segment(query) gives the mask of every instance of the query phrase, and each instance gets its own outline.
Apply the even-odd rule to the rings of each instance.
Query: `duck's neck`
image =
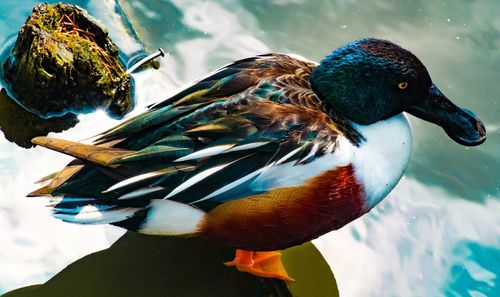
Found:
[[[402,176],[407,166],[411,152],[412,142],[412,138],[411,129],[407,117],[402,113],[385,120],[380,121],[370,125],[359,125],[352,122],[352,126],[364,139],[354,148],[354,152],[352,164],[357,178],[360,184],[364,186],[367,206],[370,209],[380,202],[395,186]]]

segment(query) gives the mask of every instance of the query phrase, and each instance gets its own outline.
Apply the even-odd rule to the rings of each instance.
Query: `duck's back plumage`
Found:
[[[42,138],[35,139],[36,143],[68,154],[78,158],[41,189],[32,193],[33,196],[44,195],[63,198],[54,208],[54,215],[66,221],[81,223],[113,223],[132,229],[140,229],[154,199],[166,199],[209,212],[227,202],[266,194],[277,188],[300,186],[327,170],[349,165],[345,156],[335,154],[338,149],[340,138],[356,143],[360,136],[343,124],[340,117],[334,123],[335,115],[327,113],[322,101],[311,88],[308,76],[317,64],[280,54],[267,54],[238,61],[223,68],[186,88],[174,96],[153,106],[147,111],[100,135],[92,145],[84,145]],[[315,227],[314,237],[319,235],[321,228]],[[349,217],[358,217],[361,213],[349,213]]]

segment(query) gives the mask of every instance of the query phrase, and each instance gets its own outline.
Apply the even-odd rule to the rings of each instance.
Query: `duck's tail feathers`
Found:
[[[173,201],[153,199],[149,204],[143,207],[139,207],[121,206],[113,204],[108,204],[100,200],[92,198],[85,198],[65,197],[56,202],[49,205],[52,209],[52,215],[57,218],[69,223],[82,224],[112,224],[129,230],[152,235],[170,235],[174,236],[183,235],[193,235],[200,232],[204,223],[206,213],[190,205]]]
[[[51,208],[52,216],[69,223],[82,224],[112,224],[128,220],[132,218],[145,209],[141,207],[131,207],[108,204],[93,198],[86,198],[66,197],[61,199],[57,199],[47,206]]]
[[[132,151],[100,145],[83,144],[81,143],[47,137],[36,137],[32,139],[32,143],[58,152],[66,154],[89,163],[104,166],[114,166],[110,164],[113,160],[131,154]]]

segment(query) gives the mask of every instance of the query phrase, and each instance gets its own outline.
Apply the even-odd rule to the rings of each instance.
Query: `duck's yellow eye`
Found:
[[[408,87],[408,83],[404,82],[402,82],[398,84],[398,88],[403,90],[407,88]]]

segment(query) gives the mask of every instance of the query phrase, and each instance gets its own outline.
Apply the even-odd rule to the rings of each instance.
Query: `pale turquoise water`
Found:
[[[120,1],[146,46],[153,51],[160,46],[171,55],[164,60],[161,72],[138,77],[139,106],[166,97],[176,86],[189,82],[232,60],[267,51],[295,53],[316,61],[339,45],[361,37],[372,36],[390,39],[411,50],[424,62],[435,82],[454,102],[475,112],[485,123],[489,136],[485,144],[476,148],[464,148],[449,140],[441,129],[413,118],[414,151],[406,176],[391,196],[371,213],[347,227],[320,239],[317,243],[335,272],[342,296],[500,296],[500,93],[500,3],[495,0],[473,1],[463,0],[451,1],[283,0],[261,1],[144,1]],[[39,149],[27,151],[0,139],[0,292],[33,283],[42,282],[73,260],[91,251],[105,247],[116,232],[65,226],[48,218],[22,197],[36,178],[56,169],[68,160]],[[35,1],[2,0],[0,4],[0,42],[15,33],[24,21]],[[81,139],[116,123],[99,114],[86,116],[82,125],[65,133],[65,137]],[[93,14],[109,23],[114,22],[111,1],[71,1],[87,7]],[[125,52],[132,54],[141,48],[117,27],[110,30]],[[62,252],[61,260],[47,260],[46,256],[56,251]],[[86,239],[89,235],[94,239],[91,244]]]

